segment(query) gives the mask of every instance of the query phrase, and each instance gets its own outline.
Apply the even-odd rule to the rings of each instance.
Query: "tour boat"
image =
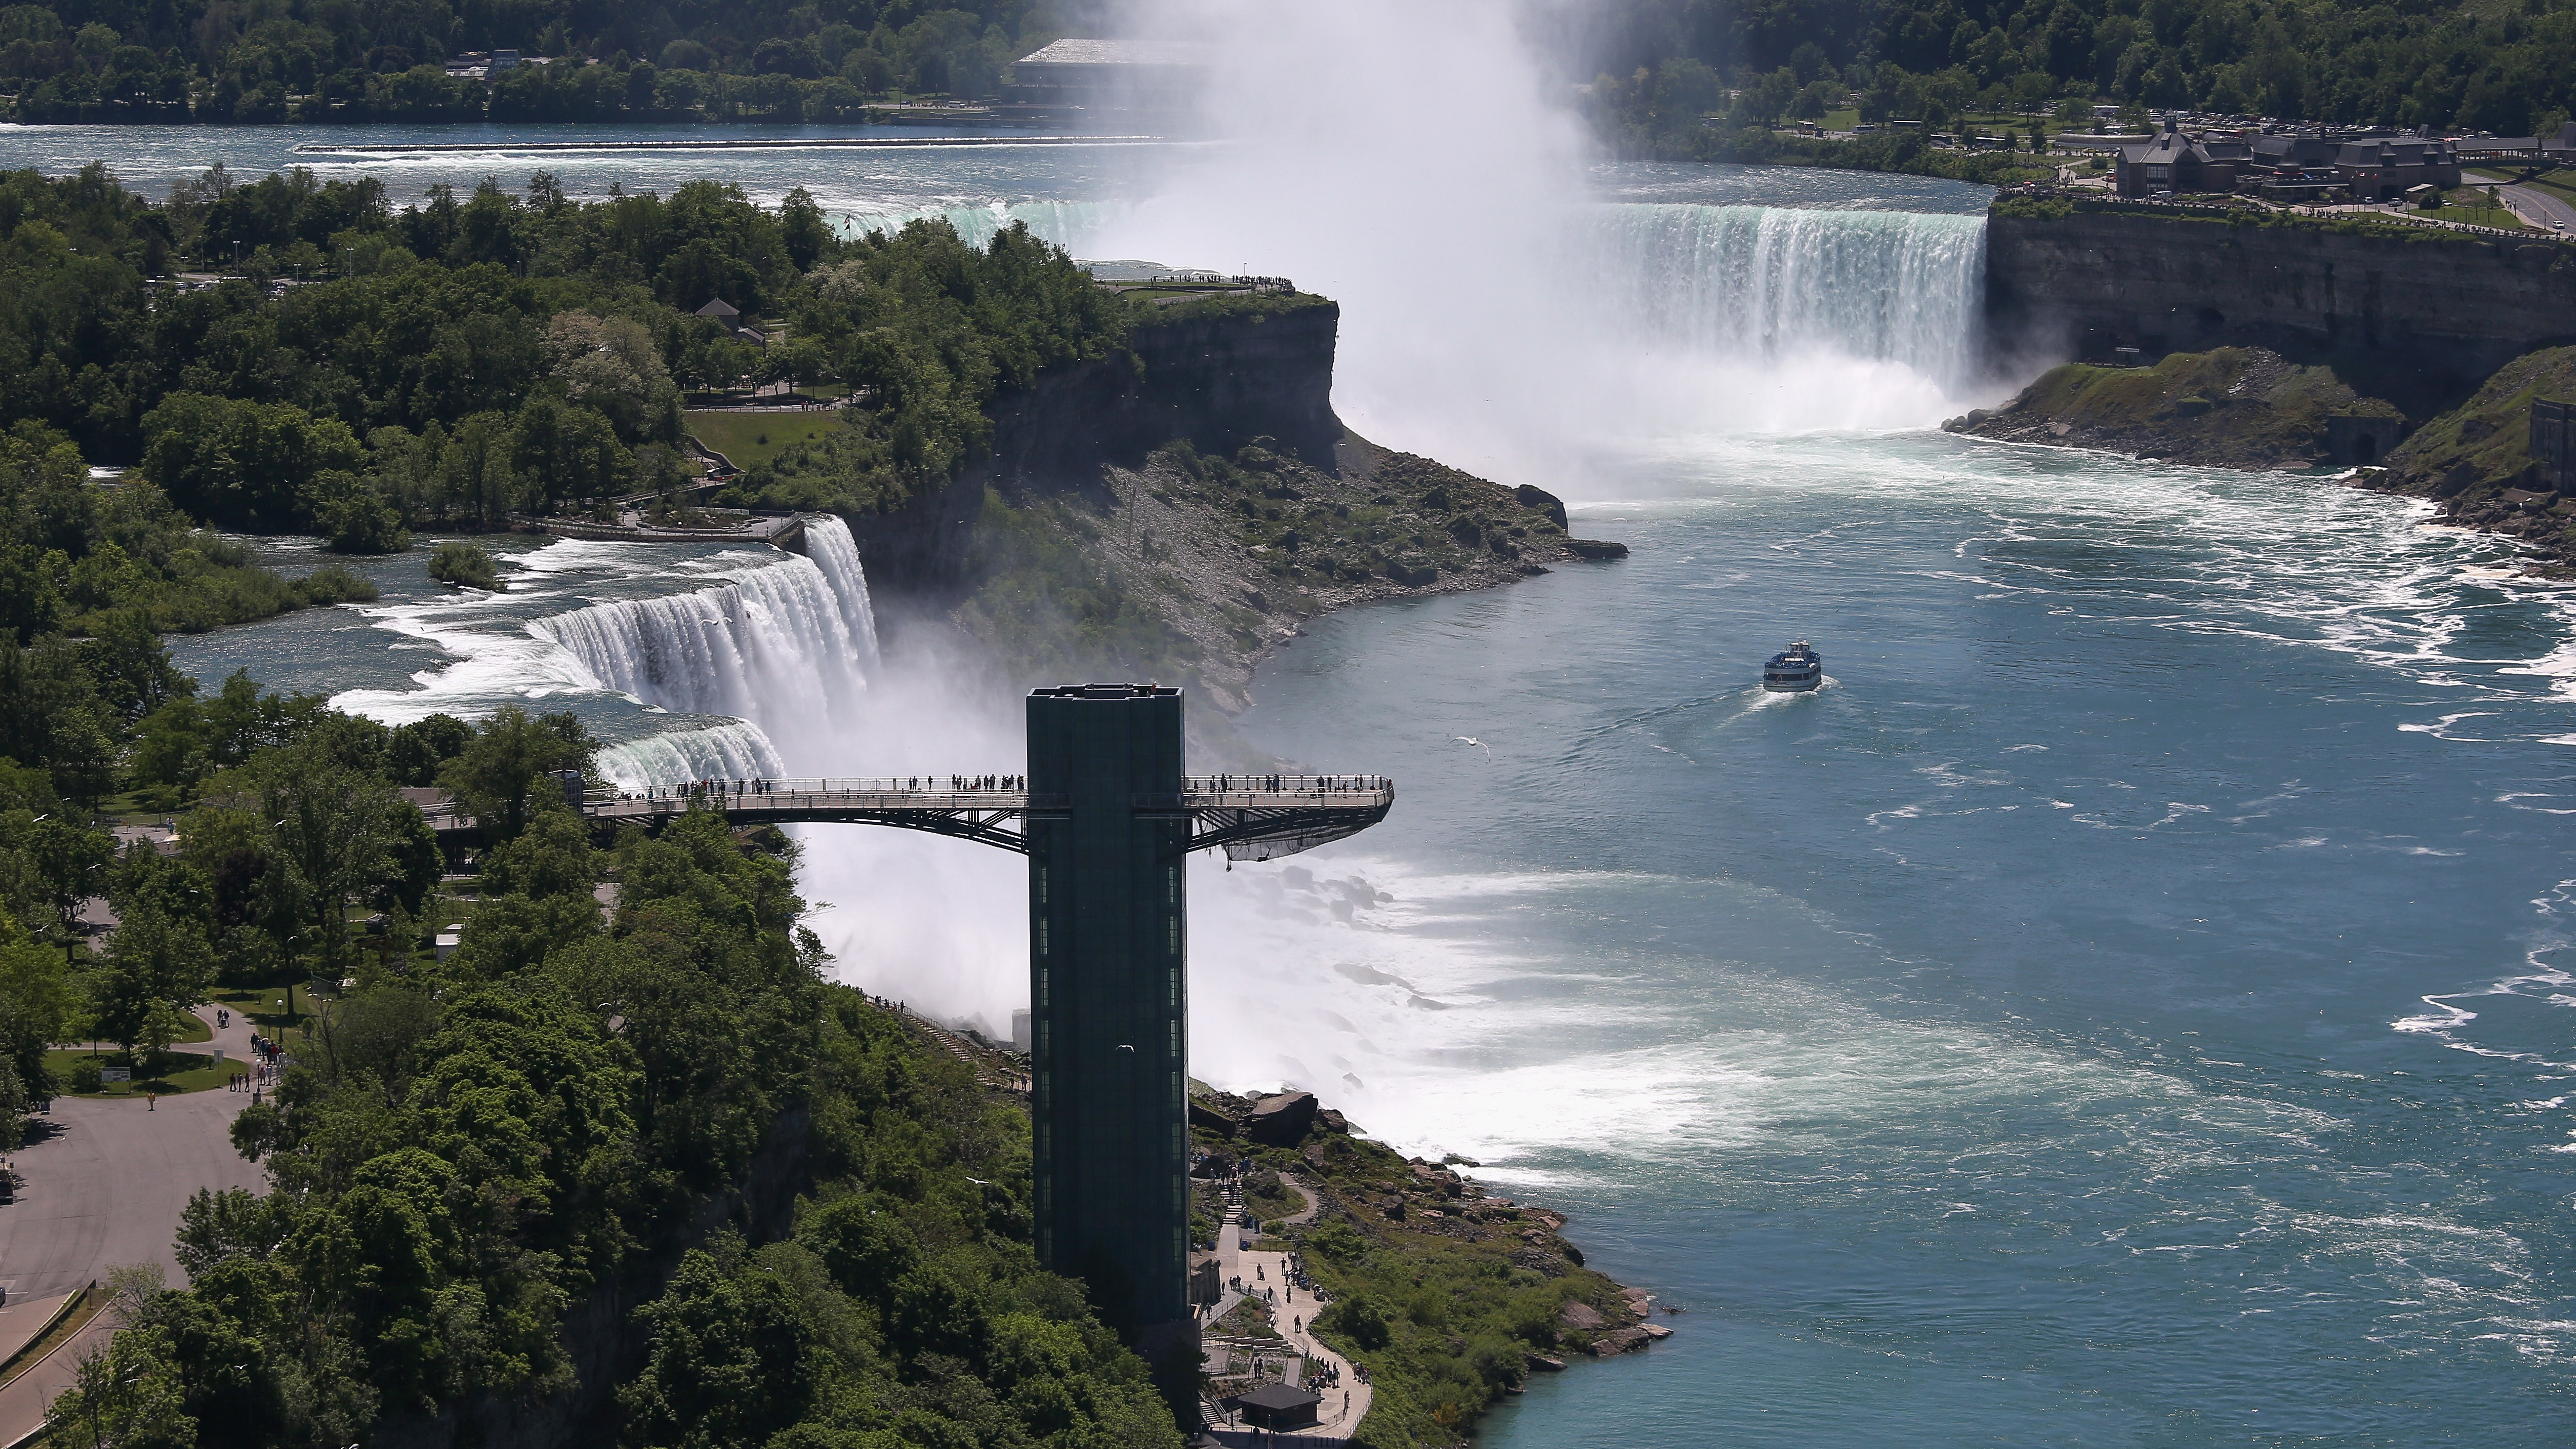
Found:
[[[1803,692],[1819,689],[1823,681],[1821,657],[1810,644],[1800,640],[1767,661],[1763,673],[1764,689],[1775,692]]]

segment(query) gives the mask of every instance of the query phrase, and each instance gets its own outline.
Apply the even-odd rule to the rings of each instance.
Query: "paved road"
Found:
[[[0,1389],[0,1444],[16,1444],[40,1427],[51,1402],[74,1382],[79,1363],[93,1352],[104,1349],[117,1326],[112,1312],[102,1312],[91,1318],[82,1329]]]
[[[104,1276],[111,1265],[157,1263],[174,1286],[185,1281],[171,1247],[181,1207],[198,1188],[265,1188],[264,1171],[241,1158],[231,1145],[228,1127],[249,1097],[218,1089],[156,1100],[56,1098],[14,1163],[22,1183],[14,1202],[0,1206],[0,1283],[12,1304],[68,1293]],[[0,1444],[13,1443],[41,1423],[46,1405],[68,1384],[79,1360],[114,1332],[107,1314],[0,1390]],[[238,1016],[214,1037],[232,1060],[249,1057],[249,1024]]]
[[[23,1348],[40,1333],[71,1296],[67,1293],[21,1299],[13,1297],[0,1310],[0,1363],[4,1363]]]
[[[2552,223],[2564,223],[2571,234],[2576,234],[2576,206],[2548,191],[2521,185],[2504,185],[2496,188],[2500,199],[2519,217],[2543,230],[2553,230]]]
[[[160,1263],[174,1284],[183,1281],[171,1249],[181,1205],[199,1188],[265,1188],[263,1170],[239,1157],[229,1141],[229,1124],[249,1098],[226,1090],[210,1090],[155,1101],[56,1098],[49,1116],[34,1118],[38,1132],[13,1160],[23,1183],[15,1202],[0,1207],[0,1281],[11,1298],[66,1292],[103,1277],[110,1264]]]

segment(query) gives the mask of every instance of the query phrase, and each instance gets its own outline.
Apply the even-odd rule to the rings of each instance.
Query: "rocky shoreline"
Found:
[[[1170,317],[1136,331],[1130,356],[1054,368],[992,403],[990,455],[947,484],[842,512],[895,630],[920,621],[955,629],[993,655],[1002,692],[1066,678],[1135,677],[1187,682],[1228,717],[1246,708],[1256,666],[1322,614],[1372,600],[1489,588],[1576,562],[1623,557],[1624,544],[1572,538],[1562,502],[1538,487],[1509,488],[1357,437],[1330,408],[1338,307],[1302,294],[1247,312]],[[1193,744],[1216,744],[1225,731],[1193,731]]]
[[[2363,396],[2324,366],[2301,366],[2259,347],[2167,356],[2150,368],[2109,368],[2071,363],[2052,369],[2001,409],[1975,411],[1942,424],[1948,432],[2000,441],[2103,450],[2171,462],[2257,471],[2343,466],[2336,483],[2437,503],[2436,522],[2508,538],[2527,552],[2523,571],[2536,578],[2576,579],[2576,503],[2548,486],[2530,449],[2532,403],[2541,398],[2576,399],[2576,348],[2542,349],[2499,368],[2467,401],[2427,419],[2410,418],[2388,400]]]
[[[1330,1347],[1366,1370],[1377,1396],[1364,1434],[1370,1443],[1463,1443],[1477,1413],[1523,1388],[1531,1374],[1563,1372],[1575,1358],[1609,1358],[1644,1350],[1675,1331],[1655,1318],[1683,1310],[1658,1306],[1652,1291],[1620,1284],[1588,1266],[1561,1213],[1494,1192],[1469,1174],[1481,1165],[1453,1154],[1441,1162],[1406,1157],[1367,1136],[1307,1091],[1289,1091],[1260,1098],[1226,1094],[1193,1082],[1189,1103],[1199,1212],[1212,1229],[1229,1191],[1270,1243],[1290,1253],[1325,1306],[1311,1327]]]
[[[1998,440],[2103,450],[2185,464],[2252,470],[2277,470],[2376,460],[2396,445],[2405,421],[2398,409],[2380,399],[2364,397],[2324,366],[2300,366],[2268,349],[2249,347],[2166,356],[2151,367],[2104,367],[2075,363],[2051,369],[2000,410],[1976,410],[1941,424],[1946,431]]]
[[[1230,716],[1249,706],[1251,682],[1260,664],[1303,634],[1305,625],[1339,610],[1382,600],[1482,590],[1546,574],[1556,567],[1625,557],[1625,544],[1572,537],[1562,502],[1535,486],[1513,489],[1345,434],[1327,467],[1255,447],[1224,460],[1166,448],[1134,468],[1104,468],[1105,506],[1087,512],[1091,555],[1124,581],[1128,596],[1155,600],[1170,628],[1188,641],[1192,673],[1208,700]]]

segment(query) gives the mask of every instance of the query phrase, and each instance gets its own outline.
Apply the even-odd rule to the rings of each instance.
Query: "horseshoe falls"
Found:
[[[1651,339],[1741,364],[1768,367],[1820,357],[1903,365],[1950,394],[1965,388],[1982,368],[1984,236],[1983,216],[1736,206],[1632,204],[1599,208],[1594,229],[1605,288],[1631,339]]]

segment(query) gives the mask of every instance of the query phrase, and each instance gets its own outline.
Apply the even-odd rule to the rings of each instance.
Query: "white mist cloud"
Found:
[[[1081,242],[1091,255],[1147,257],[1241,273],[1285,275],[1342,303],[1336,408],[1362,434],[1512,483],[1533,482],[1582,500],[1584,460],[1635,437],[1926,426],[1963,405],[1962,368],[1926,362],[1888,336],[1922,324],[1974,329],[1973,297],[1901,295],[1919,276],[1808,261],[1826,227],[1741,226],[1740,255],[1678,254],[1674,246],[1607,223],[1587,173],[1596,160],[1566,87],[1516,31],[1510,6],[1451,0],[1388,5],[1342,0],[1130,0],[1123,33],[1202,40],[1211,63],[1198,123],[1215,141],[1163,151],[1135,206],[1101,217]],[[1855,233],[1822,253],[1866,260],[1889,252],[1858,217],[1841,212],[1833,226]]]
[[[1100,254],[1153,257],[1233,271],[1284,275],[1343,304],[1336,405],[1361,432],[1467,466],[1504,470],[1561,429],[1527,426],[1532,413],[1563,419],[1575,362],[1548,346],[1572,321],[1559,313],[1566,291],[1548,281],[1562,224],[1582,202],[1584,149],[1576,119],[1549,99],[1504,5],[1452,3],[1378,5],[1329,0],[1291,5],[1135,0],[1127,33],[1189,36],[1206,42],[1211,61],[1203,118],[1217,143],[1173,150],[1137,207],[1101,224]]]

